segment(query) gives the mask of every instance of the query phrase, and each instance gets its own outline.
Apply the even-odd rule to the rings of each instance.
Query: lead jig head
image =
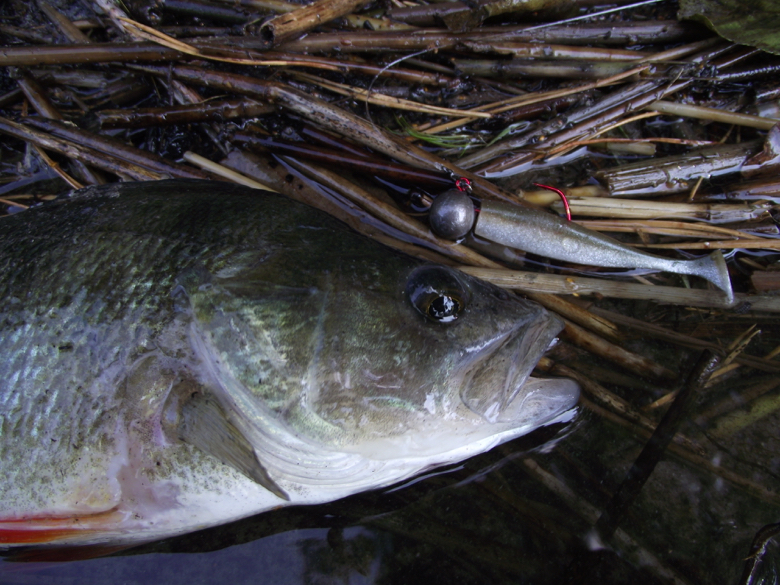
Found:
[[[458,240],[466,236],[474,225],[476,215],[473,200],[464,192],[457,189],[451,189],[437,196],[431,205],[429,212],[429,221],[432,231],[440,237],[451,240]]]

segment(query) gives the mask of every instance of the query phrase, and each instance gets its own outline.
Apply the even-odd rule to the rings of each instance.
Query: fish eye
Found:
[[[450,323],[458,319],[466,305],[467,299],[466,289],[454,271],[439,266],[424,266],[414,270],[407,281],[406,292],[409,300],[416,310],[429,320],[444,323]]]

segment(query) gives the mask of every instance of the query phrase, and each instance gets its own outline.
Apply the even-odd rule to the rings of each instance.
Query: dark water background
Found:
[[[752,541],[761,527],[780,521],[780,509],[716,476],[669,456],[659,464],[622,521],[615,537],[602,544],[595,535],[588,510],[601,511],[642,447],[642,441],[585,410],[573,423],[543,429],[461,464],[403,486],[359,495],[327,505],[284,509],[219,527],[128,550],[106,557],[65,563],[4,561],[0,566],[0,582],[26,584],[196,584],[200,583],[327,584],[478,584],[489,583],[566,584],[670,583],[670,576],[685,584],[739,584]],[[778,584],[780,549],[777,539],[769,539],[753,584]],[[775,447],[763,434],[780,428],[780,416],[773,414],[742,434],[741,441],[756,441],[754,451]],[[734,456],[726,444],[718,460]],[[766,463],[776,467],[779,458],[773,455]],[[771,469],[756,470],[757,477]]]

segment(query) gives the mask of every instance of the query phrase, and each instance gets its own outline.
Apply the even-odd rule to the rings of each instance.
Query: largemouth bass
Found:
[[[320,503],[397,482],[432,467],[463,460],[556,419],[577,402],[578,386],[569,380],[537,380],[528,375],[561,327],[560,320],[540,307],[452,269],[424,263],[361,237],[327,215],[281,196],[221,183],[182,180],[112,185],[89,189],[0,221],[0,543],[5,546],[42,543],[132,543],[153,540],[222,523],[285,505]]]

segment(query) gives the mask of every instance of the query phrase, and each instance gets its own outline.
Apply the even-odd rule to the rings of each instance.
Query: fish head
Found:
[[[374,462],[383,462],[385,474],[372,471],[372,485],[361,484],[361,489],[391,483],[430,467],[461,460],[528,432],[555,419],[575,405],[580,389],[570,380],[536,380],[529,375],[563,325],[559,318],[538,305],[446,266],[426,264],[383,249],[378,256],[370,245],[361,251],[336,249],[298,263],[295,271],[275,269],[283,259],[267,256],[246,263],[247,269],[228,268],[187,287],[195,320],[195,343],[236,416],[272,476],[274,466],[282,477],[284,464],[274,465],[272,460],[297,458],[279,453],[279,440],[321,458],[323,452],[355,455]]]
[[[7,306],[22,308],[19,298],[29,298],[30,310],[6,319],[0,345],[11,358],[0,388],[4,435],[0,445],[0,547],[44,543],[119,544],[152,540],[234,520],[291,503],[313,504],[396,483],[431,467],[461,461],[549,422],[575,404],[578,390],[570,380],[536,381],[529,374],[562,325],[559,319],[539,306],[447,267],[423,263],[358,235],[330,217],[282,198],[218,183],[177,181],[98,187],[48,209],[33,210],[1,238],[9,251],[24,239],[35,243],[36,262],[0,275]]]

